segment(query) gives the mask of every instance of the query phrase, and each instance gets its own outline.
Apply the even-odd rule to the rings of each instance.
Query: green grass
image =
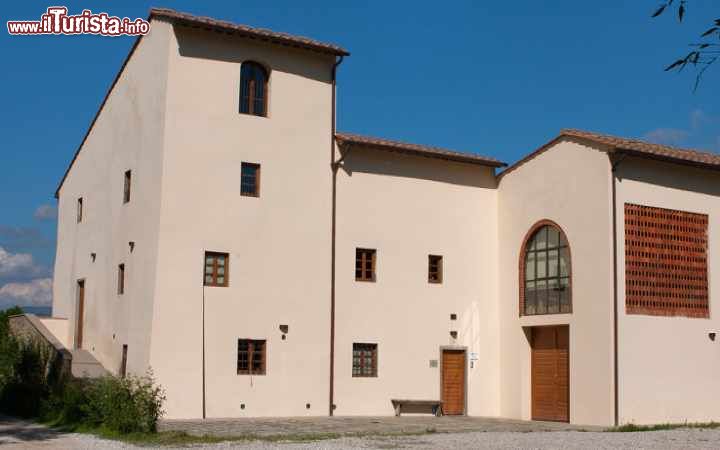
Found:
[[[605,431],[612,432],[636,432],[657,431],[679,429],[685,428],[708,429],[720,428],[720,422],[689,423],[685,423],[670,423],[650,425],[638,425],[631,423],[626,424],[616,427],[606,429]]]

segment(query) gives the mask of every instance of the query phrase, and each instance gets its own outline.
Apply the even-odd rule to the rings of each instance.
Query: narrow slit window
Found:
[[[237,368],[237,374],[242,375],[266,375],[266,340],[238,339]]]
[[[204,286],[228,287],[229,271],[229,253],[207,252],[205,253],[204,272]]]
[[[368,249],[356,248],[356,260],[355,273],[356,281],[376,281],[376,249]]]
[[[132,177],[131,170],[127,170],[124,175],[124,184],[123,203],[127,203],[130,202],[131,190],[131,179]]]
[[[241,167],[241,195],[255,197],[259,197],[260,181],[260,165],[258,164],[242,162]]]
[[[355,377],[377,377],[377,344],[371,343],[353,343],[353,353],[352,376]]]
[[[442,283],[443,279],[443,257],[439,255],[429,255],[428,260],[428,282],[431,283],[438,284]]]
[[[125,378],[126,377],[127,367],[127,359],[128,345],[124,344],[122,348],[122,355],[121,364],[119,372],[119,374],[121,378]]]
[[[83,218],[83,198],[81,197],[77,199],[77,223],[81,223]]]
[[[119,264],[118,267],[118,278],[117,291],[118,295],[120,295],[124,294],[125,280],[125,265],[123,264]]]

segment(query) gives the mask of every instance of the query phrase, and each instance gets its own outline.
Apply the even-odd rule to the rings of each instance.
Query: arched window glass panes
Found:
[[[563,233],[556,227],[549,225],[544,225],[533,234],[525,246],[524,267],[524,315],[563,313],[571,313],[570,264],[570,260],[568,244]]]
[[[249,61],[242,63],[241,70],[240,97],[239,113],[242,113],[263,116],[267,116],[267,90],[268,74],[264,67],[257,63]]]

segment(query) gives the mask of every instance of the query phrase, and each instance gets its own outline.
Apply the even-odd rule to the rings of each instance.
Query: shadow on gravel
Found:
[[[40,441],[47,441],[59,438],[65,434],[65,433],[51,429],[45,426],[21,419],[0,415],[0,446],[7,444]]]

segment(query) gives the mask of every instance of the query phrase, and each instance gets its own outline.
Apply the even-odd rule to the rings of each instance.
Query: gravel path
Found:
[[[465,448],[470,449],[571,449],[575,450],[600,449],[720,449],[720,430],[679,429],[679,430],[632,433],[585,432],[571,431],[531,432],[489,432],[439,433],[415,436],[381,436],[357,438],[346,438],[303,443],[251,442],[230,442],[196,447],[216,450],[225,449],[263,450],[276,449],[286,450],[351,449],[398,449],[432,450]],[[62,450],[91,449],[146,449],[149,447],[136,447],[119,442],[100,439],[89,435],[56,432],[39,425],[17,420],[0,417],[0,446],[1,450],[20,449],[58,449]]]

